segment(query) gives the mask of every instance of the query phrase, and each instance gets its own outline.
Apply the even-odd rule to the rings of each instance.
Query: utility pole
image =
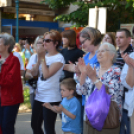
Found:
[[[16,29],[15,40],[17,44],[19,40],[19,0],[15,0],[15,4],[16,12]]]

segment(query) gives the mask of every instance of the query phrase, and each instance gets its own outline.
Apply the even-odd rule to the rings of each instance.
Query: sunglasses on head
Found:
[[[43,39],[43,43],[44,42],[48,43],[54,41],[50,39]]]

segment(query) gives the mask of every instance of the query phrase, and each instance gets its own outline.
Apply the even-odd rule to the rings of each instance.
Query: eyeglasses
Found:
[[[96,52],[97,54],[106,52],[107,51],[111,51],[109,50],[105,49],[103,50],[99,50]]]
[[[37,44],[43,44],[43,42],[37,42]]]
[[[49,43],[53,41],[54,40],[48,39],[43,39],[43,42]]]
[[[90,40],[90,38],[87,38],[80,43],[83,44],[84,44],[87,39]]]
[[[112,39],[108,37],[104,37],[105,40],[110,40]]]

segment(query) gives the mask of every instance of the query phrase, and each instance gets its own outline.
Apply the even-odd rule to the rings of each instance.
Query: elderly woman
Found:
[[[124,86],[128,89],[128,92],[125,93],[125,97],[124,108],[128,110],[128,116],[130,117],[131,121],[131,134],[134,134],[134,126],[133,128],[134,122],[134,52],[129,55],[127,54],[122,54],[122,56],[126,64],[124,65],[121,75],[121,81]]]
[[[24,102],[23,101],[23,96],[21,78],[20,69],[20,65],[19,60],[17,57],[13,56],[12,50],[15,44],[14,39],[10,34],[6,33],[1,33],[0,36],[0,101],[0,126],[2,130],[2,134],[15,134],[14,127],[20,103]]]
[[[57,50],[59,46],[60,44],[61,46],[61,34],[57,31],[53,30],[49,32],[46,32],[44,35],[43,45],[39,45],[37,51],[38,59],[37,63],[33,66],[32,72],[31,72],[33,76],[38,74],[38,72],[39,72],[37,84],[36,94],[33,106],[32,113],[31,125],[33,130],[34,134],[45,134],[41,131],[39,132],[38,126],[40,114],[43,110],[44,128],[46,134],[55,134],[55,125],[57,114],[49,109],[46,108],[41,105],[46,102],[47,102],[51,104],[52,105],[59,105],[62,99],[60,91],[59,82],[60,77],[62,73],[64,62],[64,58]],[[47,50],[47,54],[46,52]]]
[[[122,102],[122,95],[123,89],[122,85],[120,81],[120,69],[112,64],[114,63],[114,62],[116,58],[116,52],[115,47],[111,44],[107,43],[103,43],[99,48],[97,52],[97,57],[100,64],[100,67],[97,67],[93,69],[89,64],[86,66],[83,59],[79,59],[78,66],[81,73],[80,77],[76,76],[79,78],[79,83],[77,83],[76,90],[77,88],[77,93],[81,95],[86,95],[86,100],[88,98],[95,86],[95,88],[100,89],[102,86],[102,84],[106,85],[108,88],[108,92],[111,96],[111,101],[115,101],[117,104],[120,110],[120,114],[121,116]],[[87,126],[85,122],[84,125],[85,125],[84,134],[114,134],[119,134],[119,127],[114,129],[102,129],[102,131],[98,131],[92,127],[91,126]],[[84,117],[84,121],[86,121],[85,115]]]

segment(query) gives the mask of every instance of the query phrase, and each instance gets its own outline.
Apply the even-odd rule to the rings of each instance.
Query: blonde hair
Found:
[[[42,35],[38,35],[40,36],[37,36],[35,40],[33,45],[35,50],[37,50],[37,43],[39,39],[44,39],[44,36]]]
[[[19,49],[19,51],[21,51],[21,47],[19,43],[15,43],[15,47],[16,45]]]

